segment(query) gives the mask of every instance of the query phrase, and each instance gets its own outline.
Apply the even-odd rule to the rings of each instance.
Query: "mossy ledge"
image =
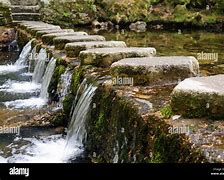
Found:
[[[150,115],[143,118],[138,112],[137,108],[131,101],[124,97],[120,97],[112,87],[104,86],[99,86],[92,100],[91,109],[86,123],[88,135],[87,141],[85,145],[89,156],[94,162],[111,162],[128,163],[133,162],[156,163],[169,163],[167,162],[179,163],[192,162],[196,163],[207,162],[199,150],[192,148],[192,146],[184,135],[170,134],[168,133],[169,125],[164,120]]]

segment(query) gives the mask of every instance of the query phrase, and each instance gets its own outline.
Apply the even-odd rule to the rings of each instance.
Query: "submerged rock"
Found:
[[[147,48],[129,47],[126,47],[122,48],[104,48],[90,49],[85,51],[81,51],[80,54],[81,64],[84,65],[92,65],[102,67],[107,67],[111,65],[112,63],[124,58],[137,57],[147,57],[152,56],[156,54],[156,49],[154,48]]]
[[[176,82],[182,79],[193,76],[197,75],[199,71],[199,64],[197,60],[193,57],[175,56],[170,56],[166,57],[153,57],[135,58],[131,58],[123,59],[119,61],[112,64],[111,68],[111,72],[112,76],[119,77],[125,76],[134,78],[134,85],[147,85],[158,84],[163,84],[172,82]]]
[[[125,42],[121,41],[91,41],[89,42],[75,42],[66,44],[65,48],[66,50],[66,55],[69,57],[77,57],[81,51],[83,51],[89,49],[98,48],[115,47],[126,47],[126,46]]]
[[[200,77],[195,77],[186,79],[180,83],[176,86],[172,93],[172,103],[171,103],[173,111],[186,117],[209,117],[217,119],[222,119],[224,116],[224,110],[223,112],[224,106],[224,75],[214,75],[216,76]]]

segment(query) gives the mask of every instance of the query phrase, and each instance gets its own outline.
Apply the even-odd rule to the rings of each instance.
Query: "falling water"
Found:
[[[32,50],[30,56],[29,55],[29,60],[28,73],[30,73],[34,70],[32,68],[34,63],[35,63],[37,59],[36,54],[37,56],[36,49],[37,51],[37,46],[35,46]]]
[[[33,75],[32,80],[33,83],[40,83],[42,82],[42,78],[45,70],[45,65],[48,58],[47,55],[46,49],[42,48],[37,56],[37,61],[38,59],[36,66],[35,66]]]
[[[83,92],[80,97],[74,109],[70,123],[68,128],[67,141],[67,145],[70,146],[78,145],[82,146],[86,139],[87,135],[86,129],[85,127],[85,123],[91,102],[93,95],[94,97],[95,90],[98,88],[90,84],[91,85],[86,84],[84,88]]]
[[[14,101],[10,101],[3,103],[7,106],[6,107],[19,109],[24,108],[40,108],[44,106],[47,103],[48,99],[48,87],[54,71],[56,63],[56,61],[53,57],[50,62],[48,64],[44,75],[42,84],[41,85],[41,91],[39,97],[32,97],[28,99],[19,99]],[[44,62],[45,64],[45,61]]]
[[[31,44],[33,40],[33,39],[29,41],[23,48],[18,59],[17,60],[14,64],[0,65],[0,74],[5,74],[9,73],[16,72],[24,68],[27,63],[28,58],[31,50]]]
[[[62,108],[63,101],[66,95],[69,93],[71,81],[72,79],[72,73],[68,67],[65,72],[61,75],[60,83],[60,87],[58,88],[59,90],[58,89],[59,99],[59,105],[58,103],[59,108]]]
[[[49,94],[48,93],[48,87],[50,83],[51,79],[53,75],[56,64],[56,59],[52,58],[48,64],[47,68],[46,69],[45,73],[43,77],[43,81],[41,87],[41,92],[39,97],[43,99],[47,99]]]
[[[31,44],[33,40],[33,39],[29,41],[23,48],[22,52],[21,52],[19,57],[17,61],[16,61],[14,65],[18,66],[22,66],[26,65],[28,58],[29,54],[31,51]]]
[[[68,162],[74,159],[79,156],[83,153],[83,144],[86,140],[87,134],[85,127],[86,120],[90,105],[93,97],[97,88],[91,84],[88,85],[85,79],[82,84],[83,88],[79,88],[79,91],[82,93],[78,100],[74,109],[68,130],[67,136],[65,137],[62,135],[55,135],[46,137],[34,138],[30,138],[20,139],[16,138],[12,144],[8,148],[12,147],[14,150],[11,156],[7,157],[0,157],[0,162],[21,163],[57,163]],[[16,143],[21,140],[21,141],[25,140],[29,142],[29,143],[21,147],[16,146]]]

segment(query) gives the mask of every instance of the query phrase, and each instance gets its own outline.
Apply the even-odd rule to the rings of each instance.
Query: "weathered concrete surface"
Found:
[[[124,58],[141,57],[147,57],[152,56],[156,54],[156,49],[154,48],[147,48],[129,47],[125,47],[123,48],[104,48],[90,49],[85,51],[81,51],[80,54],[81,64],[98,66],[99,67],[109,67],[112,63],[122,59]]]
[[[36,37],[38,38],[42,36],[42,35],[56,33],[71,33],[75,31],[72,29],[54,29],[52,30],[41,30],[36,32]]]
[[[57,30],[61,29],[60,26],[45,26],[41,27],[33,27],[35,28],[31,27],[33,28],[28,28],[28,30],[27,30],[31,35],[35,36],[35,35],[38,31],[47,30]]]
[[[183,79],[197,75],[199,71],[199,64],[197,60],[193,57],[177,56],[167,56],[162,57],[155,57],[135,58],[131,58],[123,59],[119,61],[112,64],[111,67],[111,75],[114,76],[119,77],[123,76],[128,77],[134,77],[134,85],[147,85],[158,84],[163,84],[172,82],[176,82]]]
[[[177,85],[174,89],[172,93],[172,99],[171,103],[173,111],[176,113],[181,114],[186,117],[209,117],[217,119],[221,119],[224,118],[224,75],[214,75],[216,76],[200,77],[195,77],[186,79]]]
[[[126,43],[122,41],[92,41],[88,42],[79,42],[67,43],[65,47],[66,51],[67,58],[68,57],[77,57],[81,51],[83,51],[89,49],[98,48],[115,47],[126,47]]]
[[[57,37],[61,37],[66,36],[66,37],[71,36],[85,36],[89,35],[85,32],[79,31],[81,32],[62,32],[54,33],[46,34],[42,36],[42,40],[45,44],[52,45],[53,43],[53,39]]]
[[[38,13],[40,8],[40,6],[39,5],[31,6],[16,5],[13,5],[11,6],[12,12],[17,13],[25,13],[23,12],[30,13]]]
[[[87,36],[65,36],[57,37],[53,39],[54,43],[56,49],[64,49],[66,43],[75,42],[80,42],[95,41],[105,41],[105,38],[103,36],[95,35],[89,35]]]

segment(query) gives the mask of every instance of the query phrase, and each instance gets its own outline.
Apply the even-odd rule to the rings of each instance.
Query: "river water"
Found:
[[[80,30],[88,31],[89,34],[99,34],[105,36],[106,40],[120,40],[125,41],[128,46],[145,47],[155,47],[159,56],[170,55],[176,55],[195,56],[197,59],[200,54],[207,53],[217,53],[219,59],[200,60],[201,75],[212,75],[222,73],[224,72],[224,48],[223,44],[224,40],[224,34],[211,33],[205,32],[163,32],[146,32],[138,33],[131,31],[124,30],[120,31],[113,31],[109,32],[105,31],[94,32],[90,30],[82,29]],[[88,109],[88,104],[80,104],[74,111],[77,116],[73,115],[73,125],[78,123],[80,127],[79,130],[72,128],[72,129],[67,137],[63,135],[50,135],[33,136],[31,132],[29,137],[13,136],[5,136],[0,134],[0,162],[67,162],[72,158],[79,156],[83,152],[83,148],[79,141],[83,140],[84,136],[86,136],[85,131],[81,126],[83,122],[82,117],[79,122],[76,117],[79,116],[79,108],[85,108],[85,113]],[[23,107],[24,99],[26,106],[29,101],[32,105],[34,101],[30,101],[30,98],[35,97],[33,100],[40,100],[38,96],[41,90],[40,81],[44,73],[35,72],[35,68],[33,68],[26,66],[18,70],[13,65],[19,57],[20,52],[1,52],[0,57],[0,126],[8,125],[7,123],[19,121],[31,118],[35,115],[41,113],[39,109],[35,106],[32,108]],[[81,98],[81,101],[90,101],[96,87],[87,86],[85,91],[91,92],[89,96],[85,96]],[[74,137],[73,131],[78,131],[77,133],[82,134],[81,140],[75,135],[76,140],[68,149],[68,138]],[[166,90],[165,95],[163,90],[157,96],[157,98],[153,101],[158,101],[158,97],[163,96],[168,96],[171,90]],[[36,78],[32,78],[32,73],[30,73],[29,69],[34,69],[34,73]],[[46,88],[45,92],[40,97],[46,97]],[[43,103],[38,101],[37,104]],[[49,68],[48,71],[53,70]],[[25,88],[23,87],[29,87],[29,89]],[[54,63],[52,60],[52,66]]]

